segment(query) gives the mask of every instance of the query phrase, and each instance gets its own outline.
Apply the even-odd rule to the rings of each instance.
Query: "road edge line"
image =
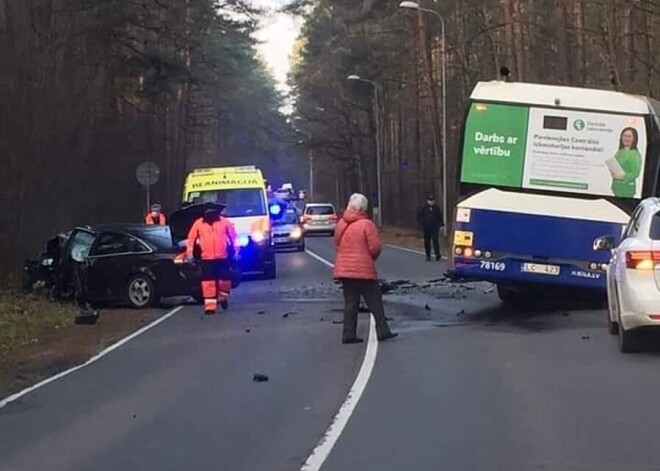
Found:
[[[339,410],[334,417],[330,425],[303,465],[300,471],[319,471],[329,456],[353,413],[365,390],[371,376],[375,363],[377,357],[378,345],[375,328],[375,322],[373,316],[370,316],[369,336],[367,346],[362,365],[354,382]]]
[[[8,396],[0,401],[0,409],[24,396],[53,382],[77,371],[96,362],[113,351],[117,349],[149,330],[155,327],[170,318],[181,310],[185,306],[179,306],[169,311],[151,323],[141,328],[99,352],[81,364],[56,374],[18,392]]]
[[[349,391],[346,398],[333,418],[331,424],[326,430],[317,444],[303,465],[300,471],[319,471],[329,456],[347,424],[364,392],[371,376],[376,361],[378,349],[378,342],[375,327],[374,315],[370,315],[369,332],[366,349],[361,367],[354,382]],[[318,261],[333,269],[334,264],[310,250],[306,250],[307,254]]]

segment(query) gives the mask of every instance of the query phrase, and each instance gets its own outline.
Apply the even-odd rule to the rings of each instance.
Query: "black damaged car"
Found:
[[[185,263],[184,250],[172,236],[169,226],[123,225],[98,225],[78,227],[72,231],[61,253],[58,274],[59,291],[63,293],[76,291],[76,276],[83,281],[86,300],[93,304],[120,303],[129,305],[135,308],[143,308],[155,305],[163,298],[194,295],[199,286],[200,274],[198,267]]]
[[[201,272],[198,249],[194,255],[197,260],[193,263],[186,263],[186,240],[187,234],[194,221],[203,215],[207,208],[223,209],[211,203],[187,206],[171,215],[169,227],[138,224],[110,224],[79,226],[72,231],[49,240],[44,251],[39,258],[26,263],[24,273],[24,287],[29,290],[38,286],[46,286],[58,299],[84,298],[84,302],[97,306],[105,304],[127,304],[135,308],[144,308],[158,304],[162,298],[191,296],[197,300],[201,300]],[[232,263],[233,287],[237,287],[241,280],[240,269]]]

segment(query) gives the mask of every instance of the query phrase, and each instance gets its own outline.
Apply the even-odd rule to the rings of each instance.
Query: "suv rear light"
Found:
[[[654,270],[656,263],[660,262],[660,251],[628,251],[626,254],[626,268],[630,269],[645,270]]]
[[[330,217],[331,220],[336,221],[338,220],[338,216],[336,214],[332,214]]]
[[[312,219],[312,216],[308,214],[305,214],[302,218],[303,222],[308,221]]]

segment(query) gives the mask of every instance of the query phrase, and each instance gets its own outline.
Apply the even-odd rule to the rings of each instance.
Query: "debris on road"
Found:
[[[257,315],[262,315],[266,314],[266,311],[259,311],[258,310]]]
[[[460,310],[460,311],[455,314],[458,316],[460,316],[465,314],[465,310],[463,309]]]
[[[588,335],[584,335],[580,338],[583,340],[589,340],[590,338],[590,336]]]
[[[265,375],[257,373],[255,373],[253,377],[253,381],[256,382],[267,382],[269,381],[269,377]]]
[[[425,310],[428,311],[432,310],[431,309],[431,308],[427,303],[425,306]]]
[[[250,333],[251,331],[251,329],[247,328],[249,329],[245,329],[245,333]]]
[[[75,317],[75,324],[80,325],[95,325],[99,319],[100,315],[98,311],[89,311],[81,314]]]
[[[283,318],[287,318],[289,317],[289,313],[286,313],[282,315]]]

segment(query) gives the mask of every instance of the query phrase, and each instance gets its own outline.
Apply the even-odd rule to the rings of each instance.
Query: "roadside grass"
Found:
[[[381,229],[381,237],[384,243],[423,252],[424,248],[423,238],[420,231],[416,230],[386,226]],[[443,255],[447,255],[449,249],[449,245],[441,233],[440,237],[441,251]]]
[[[40,342],[46,333],[74,324],[74,319],[77,312],[76,307],[72,304],[66,304],[52,301],[38,294],[25,294],[13,289],[1,289],[0,294],[0,360],[15,349]]]

